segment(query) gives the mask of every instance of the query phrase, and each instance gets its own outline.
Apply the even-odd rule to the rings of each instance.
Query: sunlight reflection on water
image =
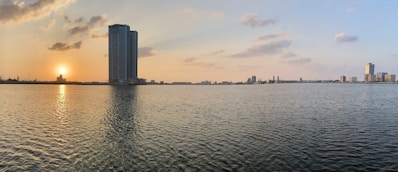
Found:
[[[278,84],[274,85],[206,86],[88,86],[66,85],[0,85],[0,171],[69,171],[94,170],[128,171],[132,170],[167,171],[210,171],[214,170],[239,171],[312,171],[316,170],[345,171],[364,171],[397,170],[398,144],[398,114],[395,109],[398,102],[397,85],[335,84]]]

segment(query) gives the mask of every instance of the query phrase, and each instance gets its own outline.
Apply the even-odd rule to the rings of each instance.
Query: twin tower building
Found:
[[[118,85],[137,84],[139,81],[137,77],[138,55],[138,35],[137,31],[131,31],[128,25],[115,24],[109,26],[108,38],[109,40],[109,83],[114,85]]]

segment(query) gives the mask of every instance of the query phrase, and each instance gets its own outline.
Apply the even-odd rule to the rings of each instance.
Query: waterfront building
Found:
[[[367,82],[375,82],[376,80],[376,75],[366,74],[364,74],[364,81]]]
[[[66,78],[63,78],[63,75],[61,74],[56,78],[56,82],[61,83],[62,83],[66,82]]]
[[[354,83],[357,82],[357,77],[349,77],[349,81],[350,83]]]
[[[376,75],[376,81],[381,82],[385,82],[385,75],[387,75],[387,73],[383,72],[378,72]]]
[[[364,79],[365,82],[375,82],[376,80],[376,76],[374,74],[375,65],[371,63],[370,63],[366,64]]]
[[[385,77],[385,82],[396,82],[396,75],[394,74],[386,74]]]
[[[374,75],[374,73],[375,65],[371,63],[367,63],[369,64],[366,64],[365,74],[369,74]]]
[[[346,82],[346,76],[342,75],[341,77],[340,75],[340,80],[338,80],[342,83]]]
[[[138,33],[135,31],[130,31],[130,27],[127,25],[115,24],[109,26],[108,38],[109,44],[109,83],[114,84],[121,84],[138,83],[137,72],[138,60],[137,62],[138,52]]]
[[[256,76],[254,74],[251,78],[251,83],[253,83],[257,82]]]

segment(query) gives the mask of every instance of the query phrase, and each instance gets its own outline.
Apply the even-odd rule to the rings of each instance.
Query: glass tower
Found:
[[[116,24],[109,26],[109,32],[108,36],[109,42],[109,49],[108,47],[109,53],[109,84],[128,84],[137,82],[137,72],[138,40],[138,33],[135,31],[130,31],[130,27],[127,25]]]

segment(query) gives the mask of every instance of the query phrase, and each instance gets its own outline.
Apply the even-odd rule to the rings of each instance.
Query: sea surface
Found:
[[[198,85],[180,86],[174,85],[118,86],[47,85],[12,85],[0,84],[0,171],[398,171],[398,84],[318,84],[224,85],[216,85],[202,86]]]

